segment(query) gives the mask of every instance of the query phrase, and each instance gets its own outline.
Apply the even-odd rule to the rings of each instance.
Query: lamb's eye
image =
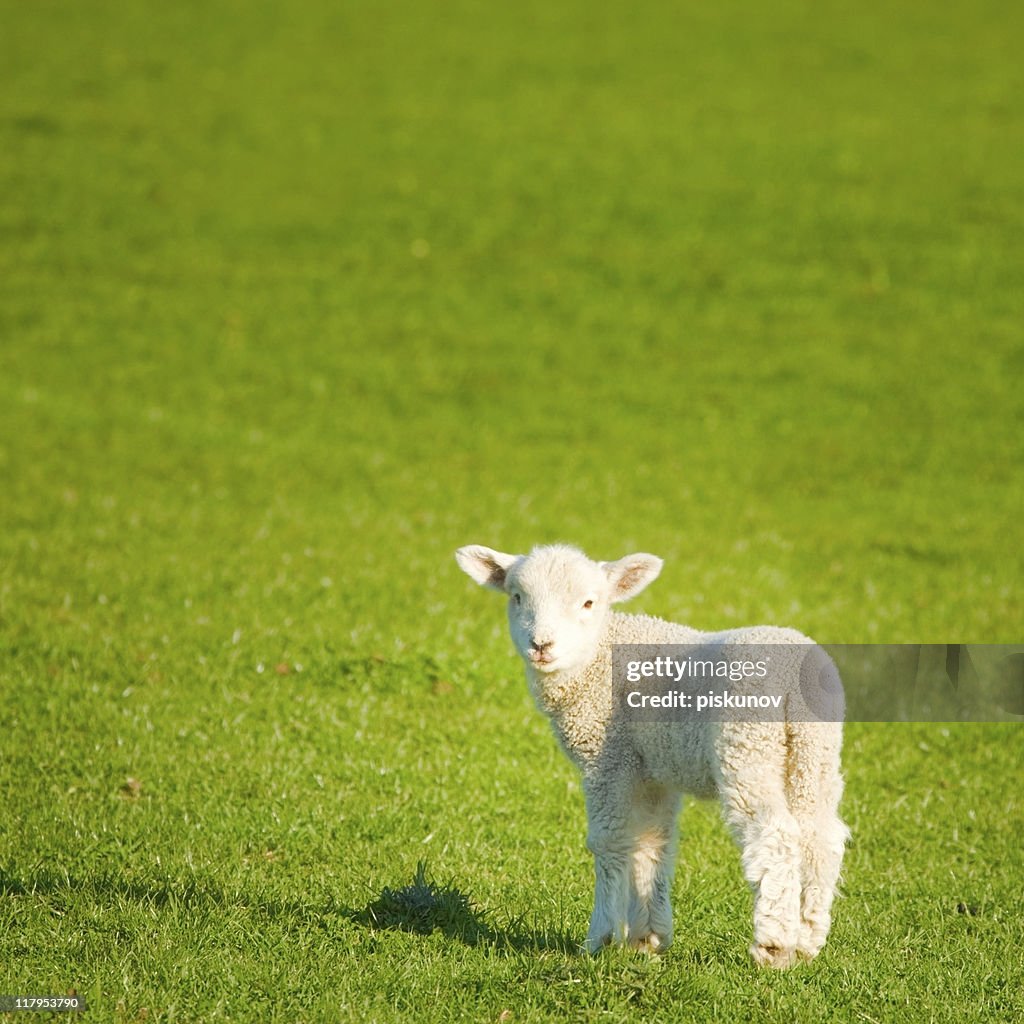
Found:
[[[513,594],[513,599],[516,605],[521,605],[521,596],[518,592]]]
[[[594,603],[592,599],[588,599],[583,603],[583,608],[588,610],[592,608]]]

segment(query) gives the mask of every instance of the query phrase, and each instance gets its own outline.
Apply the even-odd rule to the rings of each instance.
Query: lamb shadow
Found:
[[[470,897],[450,883],[442,885],[428,878],[424,863],[420,862],[411,883],[398,889],[386,888],[362,909],[342,911],[350,920],[374,931],[398,930],[427,936],[436,932],[470,946],[490,945],[499,949],[528,950],[547,950],[570,954],[579,953],[579,945],[561,930],[532,930],[525,927],[523,918],[514,919],[504,927],[498,927],[487,913],[476,907]]]

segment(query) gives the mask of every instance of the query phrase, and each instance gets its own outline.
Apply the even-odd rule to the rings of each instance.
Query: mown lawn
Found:
[[[500,599],[478,591],[456,570],[453,548],[472,541],[510,550],[566,539],[605,559],[638,549],[662,554],[667,568],[634,607],[711,629],[763,620],[796,626],[827,642],[1020,642],[1022,638],[1024,91],[1022,9],[1002,3],[722,4],[450,3],[0,2],[0,994],[85,994],[91,1021],[1009,1021],[1024,1015],[1024,732],[1019,724],[850,725],[844,813],[854,832],[833,937],[819,961],[779,976],[747,962],[750,900],[715,807],[689,805],[675,893],[677,944],[661,959],[579,955],[592,893],[579,783],[530,701],[504,632]],[[444,899],[426,916],[382,917],[380,895],[412,884],[420,862]]]

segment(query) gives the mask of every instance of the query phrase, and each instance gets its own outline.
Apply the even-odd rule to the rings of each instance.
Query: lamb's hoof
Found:
[[[581,948],[584,953],[595,957],[603,948],[611,943],[612,935],[610,933],[599,937],[588,937]]]
[[[755,944],[750,947],[750,954],[757,965],[774,969],[787,969],[797,962],[797,951],[793,948]]]
[[[825,945],[828,929],[817,929],[805,924],[801,929],[800,936],[797,943],[796,954],[801,962],[811,962],[821,951]]]
[[[655,933],[651,933],[647,935],[636,937],[630,939],[630,945],[633,949],[650,956],[655,956],[667,949],[670,943]]]

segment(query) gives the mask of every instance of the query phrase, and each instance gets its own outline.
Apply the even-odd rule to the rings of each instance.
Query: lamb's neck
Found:
[[[528,666],[527,675],[531,691],[539,708],[550,720],[558,738],[569,757],[585,771],[587,765],[595,759],[604,743],[613,709],[612,684],[612,650],[610,641],[601,645],[592,661],[583,668],[570,672],[543,674]]]

